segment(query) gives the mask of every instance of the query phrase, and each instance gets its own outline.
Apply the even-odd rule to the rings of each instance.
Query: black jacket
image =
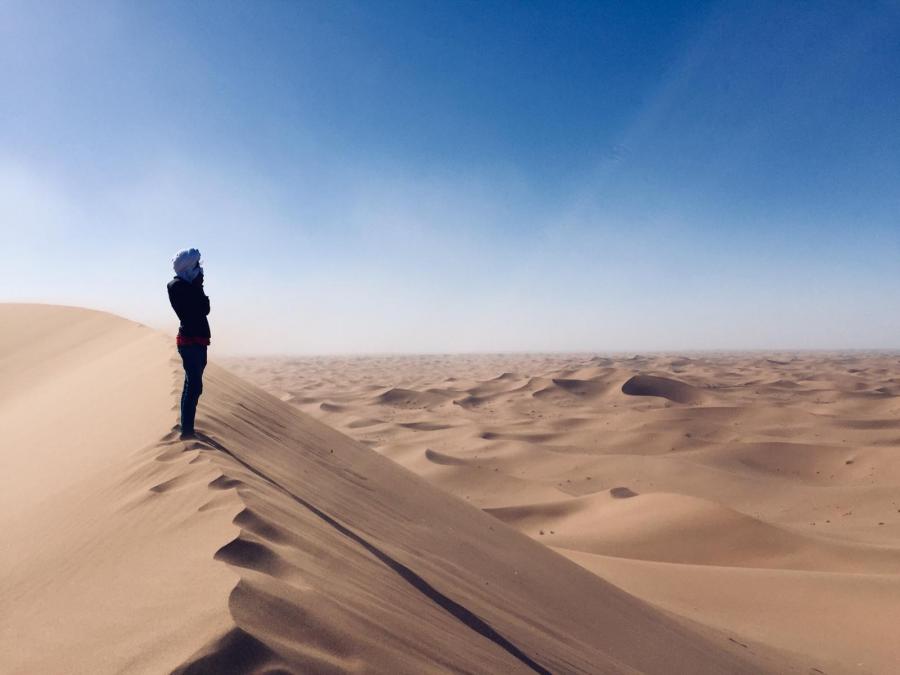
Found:
[[[189,283],[176,276],[167,284],[169,300],[180,321],[179,335],[186,337],[200,337],[207,338],[211,337],[207,316],[210,311],[210,303],[199,280],[193,283]]]

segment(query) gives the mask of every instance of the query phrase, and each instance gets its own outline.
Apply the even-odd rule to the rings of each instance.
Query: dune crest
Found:
[[[623,384],[621,389],[623,393],[634,396],[640,396],[661,397],[675,402],[689,404],[702,402],[704,397],[697,388],[675,379],[650,375],[635,375]]]

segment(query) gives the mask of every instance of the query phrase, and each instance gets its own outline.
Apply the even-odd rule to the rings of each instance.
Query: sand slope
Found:
[[[768,649],[663,613],[460,499],[446,494],[383,456],[211,364],[197,422],[204,438],[182,443],[172,434],[180,370],[171,340],[135,324],[101,313],[59,307],[0,305],[2,325],[18,327],[0,341],[0,432],[4,482],[2,521],[6,550],[0,561],[0,652],[5,673],[181,672],[186,673],[273,672],[422,672],[709,673],[801,672],[799,662]],[[366,398],[381,408],[408,405],[406,394],[384,397],[369,389]],[[417,401],[414,405],[444,405],[444,396]]]
[[[809,666],[830,672],[900,673],[899,602],[900,585],[900,356],[893,354],[820,354],[614,355],[435,355],[383,357],[252,358],[228,360],[231,368],[451,492],[652,604],[713,627],[735,631],[741,641],[760,641],[804,654]],[[404,391],[402,400],[372,401],[383,391]],[[439,391],[445,396],[419,399],[418,393]],[[340,408],[318,408],[325,399]]]

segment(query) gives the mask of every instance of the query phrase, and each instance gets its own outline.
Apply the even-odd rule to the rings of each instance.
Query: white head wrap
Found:
[[[195,248],[180,250],[174,257],[172,261],[174,270],[177,276],[190,283],[198,276],[202,269],[198,264],[201,259],[201,254],[199,250]]]

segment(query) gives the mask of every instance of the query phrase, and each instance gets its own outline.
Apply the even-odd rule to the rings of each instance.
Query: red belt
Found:
[[[208,346],[210,343],[210,339],[206,337],[183,336],[179,334],[176,337],[176,342],[177,346],[186,346],[197,345]]]

